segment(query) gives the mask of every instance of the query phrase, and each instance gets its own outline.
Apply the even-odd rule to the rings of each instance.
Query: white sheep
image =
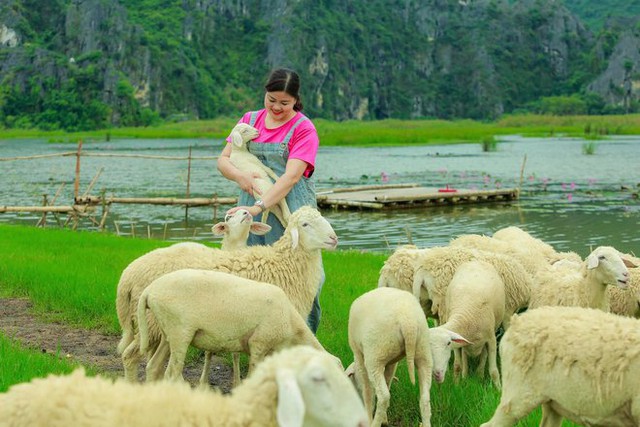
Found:
[[[250,354],[249,374],[255,369],[256,364],[271,352],[295,345],[308,345],[320,350],[324,350],[301,316],[295,309],[282,289],[276,286],[217,271],[186,269],[168,273],[153,281],[143,292],[139,300],[137,314],[141,352],[146,354],[148,343],[147,308],[152,313],[170,348],[170,356],[164,379],[182,379],[185,358],[189,345],[209,352],[244,352]],[[208,372],[208,365],[203,372],[203,378]]]
[[[514,317],[500,344],[500,352],[503,386],[500,402],[492,418],[481,427],[509,427],[542,404],[542,415],[541,426],[561,427],[563,417],[583,426],[640,426],[640,320],[634,319],[603,312],[599,310],[576,307],[554,307],[548,306],[529,310]]]
[[[471,342],[462,348],[454,348],[454,374],[456,378],[461,374],[462,378],[466,378],[468,371],[468,356],[479,357],[478,372],[483,377],[485,364],[488,356],[488,362],[490,376],[495,387],[500,389],[500,377],[497,365],[497,347],[496,332],[503,320],[505,308],[505,295],[504,284],[493,266],[483,261],[470,261],[459,265],[446,291],[446,311],[439,310],[441,325],[430,331],[441,328],[460,334]]]
[[[244,209],[240,209],[229,215],[226,215],[224,221],[216,223],[212,228],[213,235],[222,235],[221,250],[233,250],[243,248],[247,246],[247,240],[250,233],[258,235],[263,235],[267,233],[271,230],[271,226],[261,222],[254,222],[250,213]]]
[[[258,136],[258,131],[253,127],[248,124],[240,123],[234,127],[230,135],[231,143],[230,161],[238,170],[253,173],[254,183],[258,190],[257,196],[265,194],[269,189],[273,187],[274,183],[278,178],[277,174],[270,168],[266,166],[253,154],[248,151],[247,143]],[[291,213],[285,198],[282,198],[280,202],[270,207],[269,210],[263,213],[262,222],[265,222],[269,211],[273,213],[285,228]]]
[[[425,315],[416,299],[408,292],[393,288],[382,287],[373,289],[355,299],[350,308],[348,328],[349,344],[354,354],[354,362],[347,371],[354,371],[356,383],[361,390],[366,410],[372,422],[372,427],[377,427],[387,422],[387,411],[390,401],[389,386],[399,360],[406,357],[410,381],[415,384],[415,371],[417,369],[420,389],[420,410],[423,426],[430,426],[430,389],[432,372],[437,382],[443,382],[451,352],[451,347],[458,342],[466,342],[463,337],[445,329],[429,330]],[[375,397],[377,401],[374,418],[372,418]]]
[[[125,268],[118,284],[116,302],[118,318],[123,334],[118,346],[125,370],[125,378],[135,382],[137,375],[137,368],[144,354],[140,353],[136,330],[136,313],[138,301],[144,289],[155,279],[172,271],[188,268],[222,271],[254,280],[273,284],[282,288],[296,309],[305,318],[309,315],[322,273],[321,249],[335,249],[338,239],[332,227],[317,209],[304,206],[293,213],[282,237],[271,246],[254,246],[229,252],[192,242],[185,242],[154,250],[136,259]],[[147,379],[158,379],[161,375],[161,370],[168,357],[169,349],[165,342],[161,347],[161,335],[154,320],[150,318],[149,327],[150,339],[148,356],[153,355],[147,364]]]
[[[429,249],[421,249],[414,245],[404,245],[397,248],[385,261],[379,273],[378,287],[390,287],[412,292],[414,277],[415,261],[421,253]],[[431,308],[431,302],[426,294],[426,289],[425,288],[419,298],[424,312],[427,317],[432,317]]]
[[[629,278],[628,289],[622,289],[616,286],[608,286],[606,291],[608,295],[610,306],[610,313],[632,317],[640,318],[640,268],[629,268]],[[639,265],[640,261],[634,260],[634,264]]]
[[[527,248],[533,252],[541,254],[546,258],[548,262],[552,264],[560,260],[566,259],[572,261],[581,262],[582,260],[579,255],[574,252],[558,252],[549,244],[533,236],[527,232],[516,226],[508,226],[497,231],[493,234],[493,238],[504,241]]]
[[[163,382],[136,384],[121,380],[115,381],[101,377],[87,377],[81,368],[66,376],[51,376],[12,386],[9,391],[0,395],[0,425],[16,427],[46,426],[51,427],[131,427],[148,426],[277,427],[323,426],[328,427],[367,427],[367,417],[357,392],[330,355],[307,346],[296,346],[272,355],[258,365],[254,373],[230,394],[226,395],[211,390],[193,389],[186,383]]]
[[[534,279],[536,284],[531,296],[530,309],[547,305],[558,306],[574,306],[600,309],[604,311],[609,311],[609,302],[606,290],[607,285],[616,285],[623,289],[627,288],[629,280],[629,274],[627,266],[635,266],[632,261],[622,257],[620,253],[615,248],[607,246],[600,246],[591,252],[579,268],[575,268],[574,263],[563,263],[555,267],[537,274]]]
[[[420,255],[416,261],[416,269],[414,275],[413,293],[416,297],[420,295],[424,287],[432,303],[431,309],[434,315],[439,315],[440,311],[446,312],[446,290],[458,267],[465,262],[476,260],[485,261],[493,266],[504,284],[505,290],[505,312],[502,322],[503,328],[508,328],[511,315],[528,306],[533,284],[532,277],[516,259],[506,255],[490,252],[451,246],[431,248]]]

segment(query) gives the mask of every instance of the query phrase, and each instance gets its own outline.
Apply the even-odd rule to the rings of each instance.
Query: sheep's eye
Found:
[[[603,255],[601,255],[597,258],[600,260],[603,260],[607,258]]]
[[[312,376],[312,380],[316,383],[322,383],[326,382],[326,378],[322,375],[320,374],[316,374]]]
[[[310,224],[307,222],[306,222],[302,224],[302,227],[308,227]]]

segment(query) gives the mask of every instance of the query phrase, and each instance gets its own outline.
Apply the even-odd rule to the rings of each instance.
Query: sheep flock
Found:
[[[501,391],[501,400],[484,427],[511,426],[541,406],[543,426],[560,427],[564,419],[586,426],[640,426],[640,259],[609,246],[596,247],[583,257],[573,252],[560,252],[516,225],[497,230],[490,236],[473,234],[455,236],[447,245],[436,247],[401,246],[388,256],[368,291],[353,298],[348,317],[348,330],[344,337],[353,355],[345,371],[341,360],[329,353],[305,323],[323,273],[321,251],[335,249],[339,238],[319,210],[305,207],[288,215],[284,236],[271,246],[245,246],[248,233],[264,234],[270,230],[241,210],[213,227],[212,233],[224,236],[221,249],[194,242],[179,243],[147,253],[132,261],[122,272],[117,288],[116,307],[122,334],[118,349],[124,367],[124,378],[115,380],[87,376],[82,370],[16,385],[0,395],[0,426],[121,426],[156,425],[377,427],[388,424],[387,412],[393,405],[393,383],[398,362],[405,359],[411,383],[418,377],[419,399],[416,410],[424,427],[431,426],[431,389],[442,383],[451,364],[455,387],[463,387],[469,373],[469,358],[478,359],[475,375],[483,377],[488,364],[489,386]],[[231,394],[225,395],[209,386],[208,375],[210,354],[234,353],[234,382]],[[189,346],[207,352],[200,387],[193,389],[181,377]],[[239,352],[249,355],[249,374],[241,380],[237,360]],[[143,361],[147,361],[142,382],[139,370]]]

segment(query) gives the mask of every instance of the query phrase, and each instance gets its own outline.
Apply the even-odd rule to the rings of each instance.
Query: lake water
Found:
[[[640,254],[640,200],[640,137],[618,137],[596,142],[595,155],[583,154],[584,140],[568,138],[526,139],[514,136],[503,138],[496,152],[483,153],[479,144],[375,148],[321,147],[318,155],[316,176],[318,190],[339,186],[390,183],[418,183],[426,186],[487,189],[522,186],[521,199],[514,202],[376,212],[360,211],[323,210],[340,238],[340,248],[376,251],[385,251],[409,242],[425,247],[445,244],[455,236],[468,233],[490,234],[507,225],[518,225],[561,250],[574,250],[585,256],[591,246],[612,245],[621,250]],[[236,196],[235,185],[218,174],[214,159],[193,159],[189,178],[186,160],[165,160],[128,157],[82,157],[80,194],[101,170],[91,194],[121,197],[184,197],[190,177],[190,197]],[[124,234],[148,235],[175,240],[214,240],[209,228],[225,213],[219,210],[215,219],[212,207],[192,207],[185,222],[185,208],[173,206],[131,205],[117,204],[112,206],[107,222],[107,230]],[[51,200],[62,182],[66,183],[56,205],[71,205],[75,172],[75,156],[0,162],[0,205],[41,205],[43,193]],[[222,140],[125,140],[85,143],[82,149],[91,153],[186,157],[190,146],[194,157],[215,156],[222,150]],[[0,158],[76,151],[75,144],[48,143],[42,140],[0,140]],[[30,213],[0,213],[0,222],[36,224],[42,215]],[[80,228],[95,228],[88,220],[80,222]],[[48,226],[56,226],[54,216],[48,215]]]

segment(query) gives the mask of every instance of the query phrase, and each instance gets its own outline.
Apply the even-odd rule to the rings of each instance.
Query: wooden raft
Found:
[[[401,185],[380,185],[343,188],[317,192],[317,200],[319,208],[362,209],[372,210],[383,209],[417,208],[437,206],[476,203],[499,202],[514,200],[518,199],[519,191],[515,188],[493,189],[485,189],[481,190],[427,187],[423,187],[417,184],[405,184]]]

